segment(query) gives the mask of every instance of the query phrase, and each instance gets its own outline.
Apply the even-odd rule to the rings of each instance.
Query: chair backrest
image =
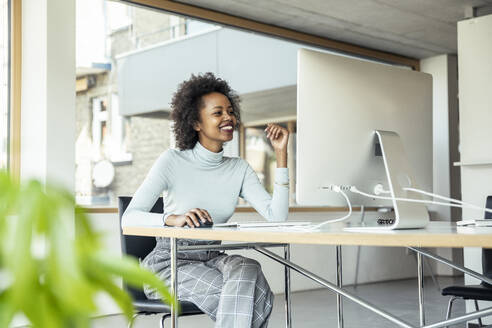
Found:
[[[492,279],[492,249],[488,249],[484,248],[482,250],[482,271],[485,276]],[[487,197],[486,204],[486,208],[492,209],[492,195],[491,195]],[[485,213],[484,218],[487,219],[492,219],[492,213],[486,212]],[[492,285],[482,282],[482,286],[483,285],[487,287],[492,288]]]
[[[118,208],[120,228],[120,233],[121,249],[122,253],[137,258],[138,260],[142,260],[156,247],[156,241],[155,237],[134,236],[124,235],[122,233],[122,228],[121,223],[122,217],[132,198],[128,196],[120,196],[118,199]],[[138,288],[134,288],[126,285],[123,280],[123,287],[129,292],[134,301],[148,300],[147,299],[142,289]],[[161,196],[152,208],[150,212],[157,213],[163,213],[163,199]]]

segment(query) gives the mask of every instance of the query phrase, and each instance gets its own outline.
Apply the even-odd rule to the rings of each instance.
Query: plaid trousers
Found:
[[[263,328],[267,327],[269,317],[272,309],[274,297],[257,261],[238,255],[228,255],[224,253],[215,251],[179,251],[177,260],[178,290],[178,299],[194,303],[215,322],[215,327],[253,328]],[[164,281],[169,283],[170,273],[170,259],[169,242],[168,238],[158,238],[158,243],[156,247],[144,260],[142,265],[154,272]],[[214,244],[218,242],[179,239],[177,244],[186,245]],[[159,295],[152,289],[147,286],[143,289],[149,299],[158,299]]]

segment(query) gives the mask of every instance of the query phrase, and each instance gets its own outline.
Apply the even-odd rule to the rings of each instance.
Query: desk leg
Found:
[[[292,324],[291,311],[291,293],[290,272],[290,268],[286,266],[284,266],[285,280],[285,297],[286,319],[286,328],[291,328]],[[284,246],[284,257],[286,261],[290,261],[290,244],[288,244]]]
[[[178,293],[177,292],[177,239],[171,236],[170,241],[170,249],[171,271],[171,293],[177,297]],[[177,309],[173,306],[171,306],[171,328],[178,328],[178,320]]]
[[[425,326],[425,318],[424,297],[424,272],[423,259],[422,254],[418,253],[417,252],[418,280],[418,287],[419,309],[420,325],[421,327]]]
[[[336,274],[337,287],[342,288],[343,284],[342,279],[342,246],[337,244],[336,249],[336,265],[337,269]],[[343,304],[342,295],[337,293],[337,310],[338,328],[342,328],[344,327],[343,316]]]

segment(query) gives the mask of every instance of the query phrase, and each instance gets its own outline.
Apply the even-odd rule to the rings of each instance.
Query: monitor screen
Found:
[[[400,137],[403,148],[403,153],[407,157],[408,165],[413,171],[410,175],[416,178],[411,185],[432,192],[432,78],[429,74],[413,71],[409,69],[304,49],[298,51],[297,102],[297,155],[296,200],[300,205],[321,206],[347,206],[344,198],[339,194],[320,189],[331,184],[352,185],[365,192],[372,193],[376,184],[382,184],[385,189],[389,188],[382,156],[376,156],[375,130],[395,131]],[[378,206],[392,206],[392,201],[373,199],[350,193],[348,195],[353,205]]]

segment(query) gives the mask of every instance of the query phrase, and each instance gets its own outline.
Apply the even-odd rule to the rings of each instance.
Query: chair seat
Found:
[[[171,307],[167,304],[162,303],[160,300],[140,300],[138,301],[134,301],[133,304],[137,312],[154,313],[170,313]],[[202,314],[203,312],[194,304],[190,302],[184,301],[180,301],[181,311],[180,315]]]
[[[466,286],[453,286],[447,287],[442,290],[442,296],[454,296],[461,297],[464,299],[468,299],[487,300],[492,301],[492,288],[488,288],[484,286],[480,285],[470,285]]]

